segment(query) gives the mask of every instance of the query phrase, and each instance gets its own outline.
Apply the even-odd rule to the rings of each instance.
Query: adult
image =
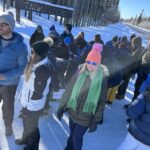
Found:
[[[57,116],[61,121],[62,115],[66,110],[69,115],[69,121],[70,133],[65,150],[80,150],[82,149],[83,137],[87,130],[90,132],[92,132],[96,131],[98,123],[103,119],[103,113],[105,105],[107,89],[107,68],[100,64],[101,60],[101,56],[100,53],[94,50],[91,50],[86,59],[86,63],[82,64],[79,68],[78,72],[73,76],[71,81],[67,84],[66,90],[62,97],[60,105],[57,112]]]
[[[43,32],[42,26],[40,25],[38,25],[36,29],[33,34],[32,34],[29,42],[31,47],[32,47],[32,44],[38,41],[42,41],[45,37],[44,33]]]
[[[21,96],[19,97],[21,104],[23,108],[21,115],[23,120],[23,131],[22,138],[18,139],[15,140],[16,144],[20,145],[24,144],[26,145],[24,149],[25,150],[39,150],[40,132],[39,133],[38,122],[41,111],[44,107],[47,97],[49,90],[49,86],[51,82],[53,71],[48,62],[47,55],[49,49],[49,45],[46,43],[42,41],[37,41],[39,42],[35,42],[32,46],[32,54],[28,64],[27,64],[24,75],[25,75],[25,79],[23,85],[21,93]]]
[[[54,42],[54,44],[58,44],[58,43],[60,36],[58,32],[57,33],[56,29],[54,25],[52,25],[49,30],[50,30],[50,32],[48,36],[52,38]]]
[[[138,96],[127,109],[126,112],[129,118],[131,118],[131,121],[129,125],[128,133],[125,139],[121,145],[117,150],[134,150],[132,149],[141,150],[149,150],[150,148],[150,111],[150,91],[148,90]]]
[[[16,90],[17,85],[19,81],[20,77],[24,70],[25,66],[27,62],[27,48],[23,41],[23,37],[19,34],[15,32],[14,33],[15,22],[14,18],[12,14],[13,13],[6,12],[8,13],[1,13],[0,16],[0,97],[2,97],[3,102],[2,109],[3,117],[6,130],[5,132],[6,136],[8,136],[12,134],[12,125],[14,113],[14,98]]]

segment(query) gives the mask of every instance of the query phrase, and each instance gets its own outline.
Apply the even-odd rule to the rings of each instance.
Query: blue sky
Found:
[[[149,16],[150,18],[150,0],[120,0],[119,6],[121,13],[121,17],[124,18],[128,18],[135,17],[135,16],[140,14],[143,8],[144,10],[144,14],[145,16]]]

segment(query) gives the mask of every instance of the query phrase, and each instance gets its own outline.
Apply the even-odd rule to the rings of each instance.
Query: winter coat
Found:
[[[139,95],[137,99],[132,103],[126,111],[129,118],[133,119],[132,120],[129,126],[129,132],[138,140],[147,145],[150,145],[150,91],[147,91],[143,94]]]
[[[109,71],[108,86],[110,88],[114,87],[120,84],[123,78],[124,72],[124,61],[123,61],[127,54],[124,55],[125,51],[124,53],[122,49],[120,49],[117,51],[112,53],[110,57],[108,57],[108,56],[103,59],[102,60],[102,64],[103,64],[107,67]]]
[[[141,72],[145,74],[149,74],[150,72],[150,48],[147,48],[147,49],[143,55],[142,57],[142,61],[140,69],[140,73]]]
[[[60,37],[59,33],[54,30],[55,31],[52,31],[48,34],[50,35],[48,36],[53,38],[54,37],[58,39],[60,38]]]
[[[2,48],[2,38],[0,35],[0,73],[3,73],[6,77],[6,79],[4,80],[0,80],[0,85],[17,85],[19,81],[20,77],[24,70],[25,66],[27,62],[27,57],[28,53],[27,52],[27,48],[24,42],[23,41],[23,37],[17,33],[13,33],[13,38],[7,46]]]
[[[140,87],[139,92],[142,93],[148,89],[150,88],[150,74],[149,74],[146,79],[142,84]]]
[[[72,33],[66,33],[65,31],[61,34],[61,38],[63,41],[66,37],[70,37],[72,41],[74,41],[74,37],[73,37]]]
[[[119,64],[121,64],[121,66],[120,70],[122,73],[122,79],[125,80],[130,76],[130,72],[129,68],[131,64],[131,56],[130,49],[127,47],[120,47],[122,48],[118,48],[114,53],[115,57],[116,57]]]
[[[75,44],[77,47],[77,49],[81,49],[80,50],[84,48],[87,44],[87,43],[84,38],[76,38],[75,40]]]
[[[43,40],[45,37],[43,33],[44,32],[38,32],[36,29],[35,31],[31,36],[29,43],[30,43],[30,45],[31,47],[33,43],[39,41],[43,41]]]
[[[49,92],[49,86],[51,82],[51,78],[52,70],[51,71],[48,63],[47,65],[47,58],[45,58],[45,59],[33,65],[32,72],[31,72],[29,80],[27,81],[24,80],[24,81],[19,97],[21,104],[24,107],[22,108],[26,108],[31,111],[37,111],[42,110],[45,104],[48,92]]]
[[[54,43],[54,44],[58,44],[60,39],[60,36],[58,32],[54,30],[55,31],[51,31],[48,36],[52,38]]]
[[[105,102],[107,98],[107,83],[108,83],[107,79],[108,75],[108,71],[106,67],[102,65],[101,66],[103,70],[103,74],[102,85],[101,93],[99,98],[99,102],[98,102],[96,111],[94,115],[89,113],[83,112],[83,108],[87,97],[91,82],[91,81],[90,77],[87,77],[84,82],[79,95],[77,102],[76,110],[71,109],[73,108],[68,108],[67,105],[68,102],[72,92],[73,87],[79,75],[79,72],[78,72],[73,76],[71,80],[68,84],[66,88],[66,90],[63,95],[60,103],[60,107],[64,108],[68,113],[70,118],[75,122],[81,125],[85,126],[89,126],[93,123],[99,124],[98,123],[102,120],[103,116],[103,113],[105,105]]]

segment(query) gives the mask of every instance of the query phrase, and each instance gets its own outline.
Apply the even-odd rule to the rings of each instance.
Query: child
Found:
[[[26,150],[38,150],[40,137],[40,134],[38,126],[38,122],[41,110],[43,109],[49,90],[49,86],[51,82],[52,70],[48,65],[47,55],[49,48],[48,44],[42,41],[37,41],[39,42],[35,42],[32,46],[31,57],[26,67],[25,72],[24,74],[25,78],[21,92],[20,100],[21,104],[23,107],[21,117],[22,115],[23,123],[23,131],[22,138],[20,139],[16,139],[16,144],[20,145],[24,144],[27,146],[23,149]]]

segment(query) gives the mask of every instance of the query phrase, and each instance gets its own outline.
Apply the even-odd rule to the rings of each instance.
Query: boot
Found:
[[[5,134],[7,136],[11,136],[13,132],[12,127],[11,125],[7,126],[6,125]]]
[[[27,143],[28,142],[24,142],[26,141],[21,138],[18,139],[16,139],[15,142],[17,145],[22,145]]]

